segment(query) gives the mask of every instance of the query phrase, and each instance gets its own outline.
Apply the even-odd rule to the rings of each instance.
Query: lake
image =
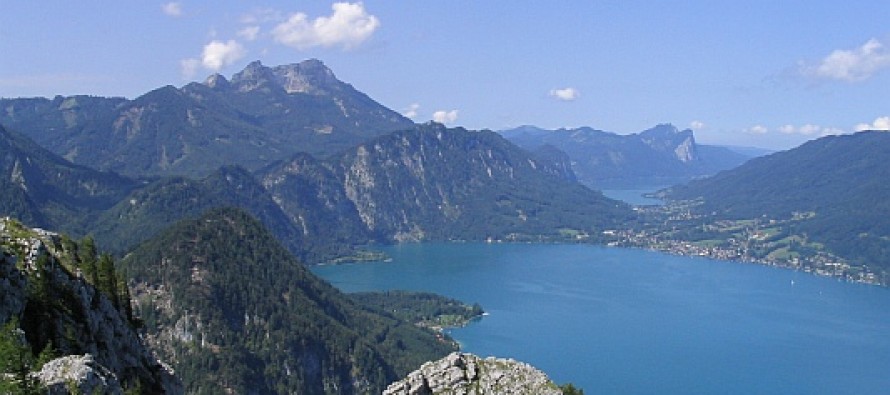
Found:
[[[607,197],[614,199],[623,201],[632,205],[661,205],[665,202],[659,199],[643,196],[646,194],[656,192],[663,188],[653,187],[651,188],[625,189],[614,189],[602,190],[602,193]]]
[[[312,270],[346,292],[397,289],[434,292],[469,302],[479,302],[490,315],[464,328],[449,331],[465,352],[518,359],[538,367],[559,383],[572,382],[590,394],[873,394],[890,392],[890,289],[841,282],[800,272],[755,265],[676,256],[650,251],[581,245],[489,244],[477,243],[395,245],[383,249],[393,261],[316,267]]]

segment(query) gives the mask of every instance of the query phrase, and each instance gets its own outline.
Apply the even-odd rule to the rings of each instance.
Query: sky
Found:
[[[498,130],[528,125],[550,129],[586,126],[622,134],[636,133],[662,123],[693,129],[700,143],[787,149],[819,136],[890,127],[890,1],[754,0],[749,1],[707,0],[666,1],[654,0],[511,2],[503,1],[421,0],[345,2],[301,1],[28,1],[0,0],[0,97],[47,97],[81,94],[134,98],[165,85],[181,86],[216,73],[229,77],[256,59],[268,66],[296,63],[309,58],[321,59],[337,76],[384,105],[421,123],[432,119],[451,126]]]

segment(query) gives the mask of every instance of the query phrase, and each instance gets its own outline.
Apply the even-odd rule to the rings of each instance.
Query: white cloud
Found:
[[[440,110],[433,113],[433,120],[436,122],[445,124],[448,123],[452,123],[456,121],[458,117],[458,110],[454,110],[448,111]]]
[[[224,43],[218,40],[214,40],[205,46],[203,50],[201,63],[206,68],[215,71],[219,71],[222,67],[227,66],[237,61],[246,55],[246,51],[244,47],[234,40],[230,40]]]
[[[201,64],[201,60],[194,58],[187,59],[180,60],[181,72],[183,79],[187,80],[191,79],[196,75],[197,71]]]
[[[689,123],[691,128],[696,130],[703,129],[706,127],[706,124],[703,122],[699,120],[695,120]]]
[[[876,118],[871,124],[865,123],[860,123],[855,127],[856,131],[871,130],[877,130],[890,131],[890,116]]]
[[[412,103],[405,109],[403,111],[402,115],[408,118],[415,119],[413,118],[417,117],[420,106],[418,103]]]
[[[778,131],[785,134],[792,134],[796,133],[797,129],[794,125],[787,124],[778,128]]]
[[[183,15],[181,3],[177,2],[171,2],[160,5],[164,14],[173,17],[180,17]]]
[[[846,133],[843,129],[832,127],[825,127],[814,124],[805,124],[801,126],[797,126],[790,124],[786,124],[774,129],[782,134],[791,135],[814,136],[824,136],[834,134],[841,134]],[[769,131],[766,127],[759,125],[752,128],[747,129],[748,132],[758,134],[763,134]],[[757,127],[757,130],[751,130]]]
[[[580,97],[580,92],[576,89],[572,87],[568,87],[560,89],[551,89],[549,93],[550,96],[563,101],[573,101]]]
[[[745,129],[745,132],[752,134],[756,134],[760,135],[765,134],[768,132],[768,128],[762,125],[756,125],[749,128]]]
[[[258,37],[260,30],[260,26],[248,26],[243,28],[237,32],[238,37],[242,38],[248,41],[255,41]]]
[[[807,124],[798,128],[797,132],[800,134],[805,135],[813,135],[819,133],[824,129],[820,127],[820,126],[812,124]]]
[[[826,79],[853,82],[866,80],[879,71],[890,67],[890,54],[878,40],[873,38],[861,46],[851,50],[836,50],[821,60],[818,64],[812,65],[803,64],[800,68],[801,73],[806,76],[819,79]]]
[[[370,37],[380,25],[379,19],[367,13],[363,4],[359,3],[334,3],[332,7],[333,13],[329,16],[309,20],[308,16],[303,13],[292,14],[286,21],[279,24],[273,29],[272,33],[276,41],[287,46],[302,50],[316,46],[326,47],[341,46],[345,49],[350,49],[359,45]]]

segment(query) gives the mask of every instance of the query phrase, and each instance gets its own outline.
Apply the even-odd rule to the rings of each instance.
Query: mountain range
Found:
[[[533,152],[555,148],[565,152],[570,159],[571,167],[580,182],[597,189],[619,189],[629,187],[671,185],[706,176],[740,165],[751,157],[724,147],[697,144],[691,130],[679,130],[671,124],[663,124],[636,134],[622,135],[585,127],[574,129],[544,130],[530,125],[500,132],[512,142]]]
[[[539,159],[492,132],[476,132],[432,123],[382,135],[324,160],[302,153],[271,163],[253,173],[239,166],[225,166],[200,179],[177,176],[138,180],[73,164],[41,148],[25,137],[4,130],[0,142],[8,147],[2,169],[11,192],[0,198],[5,214],[75,235],[93,234],[100,245],[121,254],[182,218],[193,218],[214,207],[232,206],[243,208],[262,221],[292,253],[307,262],[315,263],[351,254],[354,247],[373,242],[440,240],[551,240],[598,239],[603,229],[614,227],[633,215],[629,207],[572,181],[568,170],[556,160]]]
[[[74,163],[102,170],[113,170],[126,176],[179,175],[202,177],[225,165],[238,165],[252,171],[278,159],[285,159],[300,151],[322,157],[338,152],[386,132],[412,128],[413,122],[376,102],[350,85],[338,80],[330,69],[318,60],[307,60],[296,64],[269,67],[255,61],[229,79],[215,73],[202,83],[191,83],[181,88],[167,86],[156,89],[132,100],[84,96],[46,98],[0,99],[0,123],[31,138],[39,144]]]

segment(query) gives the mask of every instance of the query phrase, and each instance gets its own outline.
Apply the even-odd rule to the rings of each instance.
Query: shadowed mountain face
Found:
[[[509,140],[522,147],[533,151],[549,145],[565,152],[571,160],[572,169],[580,182],[597,189],[645,185],[649,186],[671,184],[709,175],[737,166],[749,158],[724,147],[709,146],[696,144],[692,130],[679,130],[670,124],[663,124],[637,134],[621,135],[589,128],[563,129],[553,131],[527,126],[500,132]]]
[[[78,227],[102,210],[110,207],[138,186],[137,182],[115,174],[96,171],[86,167],[73,164],[42,148],[26,137],[9,131],[0,125],[0,186],[4,191],[0,199],[0,213],[14,216],[34,226],[56,227],[64,223],[69,227]]]
[[[253,170],[279,159],[287,158],[300,151],[323,157],[343,150],[386,132],[411,128],[413,123],[336,78],[331,70],[316,59],[269,68],[255,61],[228,80],[220,75],[213,75],[203,83],[192,83],[178,89],[171,86],[159,88],[132,100],[83,96],[59,97],[52,99],[0,99],[0,122],[25,134],[43,146],[75,163],[132,176],[165,175],[205,176],[224,165],[237,165]]]
[[[674,187],[664,192],[667,198],[677,200],[702,200],[700,210],[705,213],[713,213],[719,218],[787,218],[796,213],[809,213],[814,214],[800,223],[798,232],[826,245],[830,250],[857,263],[890,269],[885,260],[890,252],[890,182],[890,132],[861,132],[851,135],[831,136],[808,142],[797,148],[754,159],[739,167],[709,178]]]

